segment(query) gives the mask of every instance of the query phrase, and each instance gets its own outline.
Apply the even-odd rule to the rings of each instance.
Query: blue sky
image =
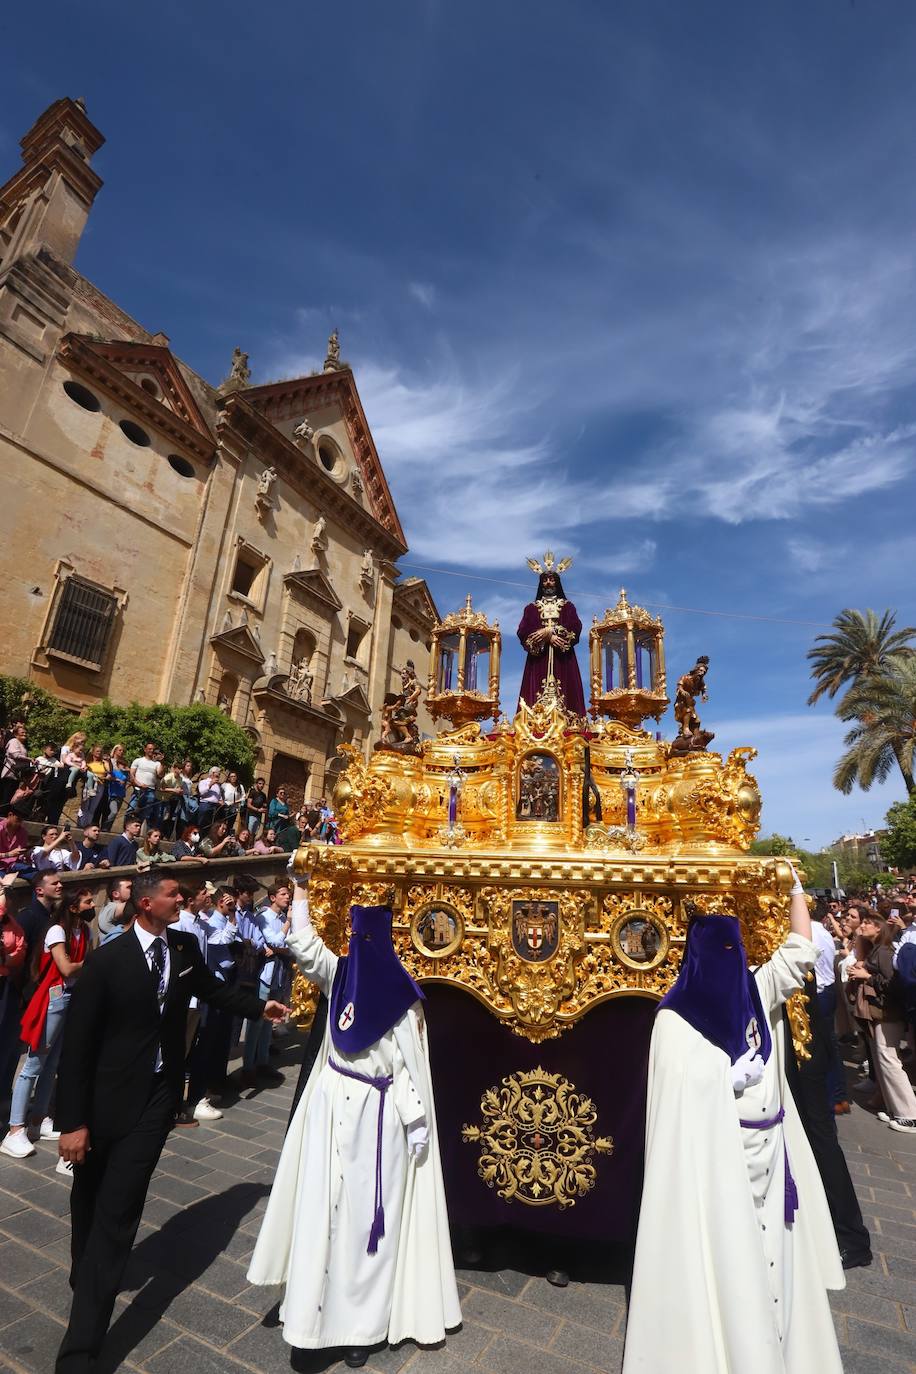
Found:
[[[913,514],[916,491],[916,252],[916,9],[890,0],[771,0],[764,6],[709,0],[631,3],[378,3],[160,4],[156,10],[100,0],[78,12],[57,0],[0,21],[8,59],[0,105],[0,156],[5,176],[18,164],[17,140],[43,107],[62,94],[79,95],[109,141],[94,161],[105,180],[77,260],[82,270],[211,381],[224,376],[235,343],[248,350],[257,382],[317,367],[330,329],[338,325],[411,543],[410,563],[488,578],[429,574],[441,610],[457,607],[469,589],[511,635],[532,582],[523,561],[550,546],[576,560],[565,582],[587,625],[626,584],[632,600],[728,614],[664,610],[670,669],[683,672],[701,651],[712,657],[706,719],[723,747],[752,742],[765,798],[764,825],[818,844],[881,819],[901,784],[841,797],[829,785],[842,734],[827,705],[809,710],[805,649],[842,606],[897,608],[901,623],[916,622]],[[507,703],[516,695],[521,655],[509,651],[502,689]]]

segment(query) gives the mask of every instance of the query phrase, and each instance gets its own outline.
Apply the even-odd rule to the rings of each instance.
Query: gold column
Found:
[[[633,622],[628,620],[626,629],[627,639],[627,682],[629,690],[635,690],[636,686],[635,638],[634,631]]]
[[[661,694],[666,694],[666,671],[663,636],[660,630],[656,636],[657,664],[657,681],[654,689]]]
[[[465,688],[466,656],[466,628],[462,627],[459,633],[458,667],[457,680],[457,690],[460,694]]]
[[[490,658],[490,666],[489,697],[495,701],[494,717],[498,719],[499,709],[500,665],[500,640],[498,636],[494,636],[491,641]]]

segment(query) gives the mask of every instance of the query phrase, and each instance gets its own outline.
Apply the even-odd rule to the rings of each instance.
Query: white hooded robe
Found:
[[[298,1348],[371,1346],[411,1338],[421,1344],[435,1344],[461,1323],[440,1160],[423,1012],[417,1001],[378,1042],[355,1056],[333,1048],[329,1026],[285,1139],[272,1190],[248,1273],[250,1283],[287,1285],[280,1313],[285,1341]],[[303,973],[330,997],[338,960],[308,924],[306,903],[294,902],[294,932],[287,941]],[[328,1058],[367,1077],[391,1076],[383,1117],[383,1198],[386,1230],[374,1255],[366,1252],[374,1211],[379,1090],[339,1074],[328,1065]],[[419,1159],[409,1158],[405,1128],[425,1117],[429,1132],[429,1144]]]
[[[826,1289],[845,1287],[845,1279],[820,1176],[785,1078],[782,1005],[815,963],[817,948],[805,938],[793,933],[755,977],[773,1040],[762,1080],[735,1096],[729,1057],[672,1009],[657,1013],[650,1049],[645,1172],[622,1374],[843,1374]],[[791,1227],[784,1222],[784,1163],[787,1150],[800,1204]],[[775,1117],[785,1107],[783,1124],[760,1130],[742,1128],[739,1120],[764,1121]]]

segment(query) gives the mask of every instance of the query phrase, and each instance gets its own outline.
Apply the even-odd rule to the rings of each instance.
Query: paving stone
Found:
[[[916,1224],[916,1208],[912,1204],[912,1199],[901,1199],[901,1204],[895,1204],[873,1200],[868,1210],[880,1219],[884,1218],[903,1221],[909,1224]]]
[[[30,1301],[25,1301],[23,1297],[27,1296],[22,1289],[23,1296],[18,1295],[4,1288],[0,1288],[0,1328],[7,1326],[23,1317],[28,1316],[34,1309]]]
[[[228,1115],[214,1127],[224,1136],[246,1140],[253,1140],[266,1132],[267,1126],[263,1121],[243,1120],[234,1118]]]
[[[132,1364],[142,1366],[153,1356],[184,1334],[180,1327],[163,1318],[160,1314],[149,1312],[131,1305],[116,1315],[110,1328],[98,1363],[94,1368],[94,1374],[111,1374],[123,1368],[125,1359]]]
[[[279,1327],[256,1326],[228,1347],[227,1355],[257,1369],[260,1374],[290,1374],[292,1348],[284,1342]],[[337,1353],[332,1351],[302,1352],[301,1368],[311,1370],[326,1369],[337,1366]],[[296,1357],[292,1357],[292,1367],[297,1370],[301,1365]],[[174,1374],[186,1374],[186,1371],[176,1369]]]
[[[41,1312],[35,1311],[0,1330],[0,1357],[5,1354],[19,1367],[40,1374],[46,1374],[53,1369],[56,1357],[65,1329],[64,1325]]]
[[[70,1183],[62,1183],[60,1187],[54,1183],[48,1183],[29,1193],[27,1200],[23,1199],[29,1206],[38,1208],[58,1218],[66,1218],[69,1230],[70,1200]]]
[[[185,1210],[182,1204],[155,1196],[148,1196],[143,1211],[143,1220],[148,1223],[161,1226],[170,1221]]]
[[[214,1186],[222,1182],[219,1175],[215,1174],[208,1166],[189,1158],[171,1155],[161,1158],[156,1175],[166,1175],[170,1177],[197,1182],[199,1186],[209,1191]]]
[[[151,1181],[150,1192],[152,1196],[183,1205],[192,1203],[208,1195],[208,1190],[187,1180],[177,1179],[168,1175],[157,1174]]]
[[[499,1270],[495,1271],[483,1270],[457,1269],[456,1273],[459,1280],[471,1287],[479,1288],[513,1298],[518,1297],[529,1283],[529,1276],[510,1270]]]
[[[850,1346],[866,1351],[870,1354],[876,1353],[899,1362],[903,1369],[916,1360],[916,1341],[911,1333],[901,1329],[895,1330],[868,1322],[863,1322],[851,1316],[847,1319]]]
[[[908,1195],[901,1188],[893,1189],[871,1185],[872,1198],[877,1201],[887,1202],[897,1206],[904,1205],[908,1199]]]
[[[879,1297],[916,1303],[916,1276],[913,1265],[909,1265],[908,1272],[886,1274],[877,1260],[871,1267],[847,1271],[847,1292],[867,1291]]]
[[[250,1285],[238,1296],[234,1300],[236,1304],[250,1311],[262,1321],[274,1308],[278,1308],[284,1297],[285,1285]]]
[[[23,1212],[0,1223],[0,1230],[12,1239],[39,1249],[56,1241],[69,1240],[70,1230],[69,1224],[65,1225],[60,1219],[42,1211],[30,1207]]]
[[[906,1172],[902,1166],[890,1160],[873,1161],[868,1162],[869,1178],[876,1180],[884,1180],[884,1186],[891,1186],[899,1183],[904,1184],[907,1180]]]
[[[207,1291],[227,1300],[239,1299],[250,1288],[243,1265],[235,1263],[224,1255],[219,1253],[195,1279],[196,1284]]]
[[[870,1293],[848,1289],[837,1291],[830,1291],[828,1295],[831,1306],[835,1311],[846,1313],[864,1321],[885,1325],[898,1331],[903,1325],[900,1304],[890,1299],[877,1297]]]
[[[578,1326],[570,1322],[564,1322],[549,1349],[549,1354],[566,1357],[612,1374],[619,1374],[623,1360],[623,1340],[584,1326]]]
[[[0,1244],[0,1273],[3,1277],[3,1282],[7,1287],[18,1289],[31,1280],[54,1269],[57,1265],[54,1256],[45,1251],[41,1253],[11,1241]]]
[[[24,1198],[20,1197],[8,1192],[4,1189],[0,1189],[0,1220],[10,1217],[23,1210],[28,1205]]]
[[[244,1179],[253,1174],[261,1172],[261,1167],[246,1157],[230,1155],[224,1152],[218,1152],[209,1156],[203,1161],[212,1169],[237,1179]]]
[[[536,1357],[532,1357],[532,1347],[504,1335],[497,1335],[476,1362],[478,1366],[490,1370],[494,1374],[531,1374],[534,1369],[540,1374],[583,1374],[587,1367],[580,1362],[568,1357],[540,1349]]]
[[[412,1352],[411,1361],[404,1366],[405,1373],[415,1374],[468,1374],[469,1364],[455,1353],[450,1345]],[[379,1368],[370,1359],[367,1369]]]
[[[69,1285],[67,1271],[63,1269],[55,1269],[49,1273],[32,1280],[17,1291],[34,1306],[64,1321],[68,1321],[73,1295]]]
[[[245,1367],[230,1356],[214,1349],[188,1336],[181,1336],[162,1351],[145,1362],[145,1369],[152,1374],[187,1374],[190,1370],[195,1374],[241,1374]],[[286,1374],[289,1370],[289,1358],[287,1354],[286,1365]],[[269,1366],[262,1366],[266,1371]]]
[[[541,1310],[551,1312],[563,1319],[588,1326],[602,1332],[610,1333],[616,1325],[624,1306],[624,1291],[622,1286],[579,1283],[572,1283],[566,1288],[556,1288],[544,1279],[532,1278],[521,1295],[521,1300]]]
[[[559,1327],[559,1319],[551,1315],[493,1293],[474,1288],[469,1294],[463,1306],[463,1316],[499,1331],[506,1332],[519,1339],[540,1346],[547,1345]]]
[[[179,1294],[169,1306],[166,1314],[169,1319],[214,1346],[221,1348],[228,1345],[254,1324],[255,1320],[251,1313],[193,1285]]]
[[[916,1262],[916,1239],[905,1239],[895,1235],[882,1235],[873,1237],[873,1248],[877,1243],[877,1247],[881,1254],[888,1256],[904,1257]]]
[[[477,1323],[465,1319],[460,1329],[447,1334],[445,1349],[452,1355],[467,1363],[473,1363],[492,1338],[492,1330]],[[421,1354],[424,1362],[424,1374],[427,1374],[425,1363],[427,1356],[436,1352],[424,1350]]]
[[[892,1237],[910,1242],[916,1242],[916,1221],[912,1222],[901,1221],[896,1219],[879,1218],[880,1234],[885,1237]],[[893,1245],[886,1248],[894,1249]]]

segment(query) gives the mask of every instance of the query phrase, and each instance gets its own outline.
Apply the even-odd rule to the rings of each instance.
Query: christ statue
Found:
[[[518,701],[534,704],[548,677],[554,678],[568,711],[580,717],[585,716],[586,710],[581,676],[575,653],[575,646],[581,634],[582,625],[573,603],[565,598],[559,574],[569,566],[570,560],[564,560],[555,568],[552,554],[547,553],[543,566],[532,559],[528,564],[540,574],[535,600],[527,605],[518,628],[518,638],[528,653]]]

